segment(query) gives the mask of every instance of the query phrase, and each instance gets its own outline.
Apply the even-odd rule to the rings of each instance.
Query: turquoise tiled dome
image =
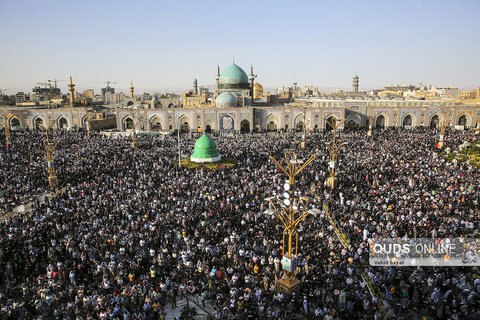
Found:
[[[236,107],[238,102],[237,97],[233,94],[229,92],[223,92],[216,98],[215,102],[216,106],[223,107]]]
[[[221,73],[219,80],[220,85],[227,86],[235,85],[244,84],[248,85],[249,82],[248,77],[244,70],[234,63],[225,69]]]

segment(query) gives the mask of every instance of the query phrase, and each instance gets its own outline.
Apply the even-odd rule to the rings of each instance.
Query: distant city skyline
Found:
[[[234,5],[224,1],[186,1],[180,2],[138,1],[90,1],[74,2],[1,0],[0,5],[3,48],[0,52],[0,88],[11,94],[20,91],[30,92],[36,83],[54,79],[65,80],[72,75],[77,91],[93,88],[98,94],[103,82],[114,81],[116,90],[126,92],[132,80],[137,93],[148,92],[182,91],[192,88],[194,78],[198,79],[199,85],[214,86],[217,63],[223,71],[233,60],[248,73],[252,63],[258,76],[256,81],[271,89],[297,82],[299,86],[311,85],[321,88],[350,89],[353,75],[359,74],[361,91],[393,84],[430,84],[442,87],[457,86],[463,90],[480,86],[480,44],[478,38],[480,1],[343,1],[333,2],[309,1],[296,3],[280,1],[247,1]],[[58,86],[66,94],[67,82],[59,82]]]

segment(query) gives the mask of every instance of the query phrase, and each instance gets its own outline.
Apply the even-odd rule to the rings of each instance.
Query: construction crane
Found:
[[[108,85],[113,84],[117,84],[117,82],[110,81],[106,81],[106,87],[109,88],[110,86]]]
[[[37,82],[36,84],[40,85],[45,86],[46,89],[48,86],[51,86],[51,82]]]
[[[57,82],[63,82],[67,80],[59,80],[55,79],[53,80],[49,80],[46,82],[37,82],[36,85],[40,85],[46,87],[44,88],[49,88],[49,100],[52,100],[54,95],[55,94],[59,94],[59,92],[57,86]]]
[[[57,89],[57,82],[65,82],[68,80],[57,80],[56,78],[53,80],[48,80],[49,84],[50,82],[54,82],[54,88]]]
[[[106,80],[108,81],[98,82],[91,82],[97,84],[103,83],[101,84],[106,84],[106,87],[104,88],[102,88],[102,96],[105,97],[105,93],[109,92],[110,86],[110,84],[117,84],[117,82],[113,81],[112,81]]]
[[[106,87],[110,87],[110,84],[117,84],[117,82],[111,81],[106,80],[108,81],[98,82],[91,82],[97,84],[98,84],[102,83],[100,84],[106,84]]]
[[[47,87],[48,85],[49,91],[49,99],[50,101],[53,97],[52,88],[51,80],[48,80],[48,82],[37,82],[37,84],[42,85],[44,85],[46,89]]]
[[[107,80],[105,83],[106,83],[106,88],[104,89],[102,89],[102,95],[104,100],[106,100],[106,97],[108,93],[114,93],[114,89],[112,90],[110,86],[110,84],[117,84],[117,82]]]

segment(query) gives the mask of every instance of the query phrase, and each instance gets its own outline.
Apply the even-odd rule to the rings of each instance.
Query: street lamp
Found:
[[[311,198],[303,196],[298,199],[294,197],[293,190],[295,183],[295,176],[298,174],[314,160],[316,156],[313,155],[305,162],[297,160],[295,151],[286,151],[284,155],[287,165],[286,169],[276,161],[271,155],[270,158],[289,178],[284,185],[283,199],[279,196],[264,199],[269,202],[272,208],[268,208],[264,213],[271,216],[275,215],[284,225],[282,255],[283,253],[282,265],[285,277],[278,281],[279,286],[277,289],[281,291],[286,291],[290,293],[300,285],[300,281],[294,277],[297,263],[296,259],[298,255],[298,224],[310,214],[317,215],[320,211],[317,209],[307,209]],[[294,234],[296,239],[295,248],[295,256],[292,255],[292,243]],[[288,234],[288,252],[286,250],[286,234]]]
[[[91,136],[91,132],[92,124],[91,126],[92,120],[92,116],[93,108],[88,108],[87,106],[86,110],[87,114],[86,118],[87,126],[87,136],[88,138]]]
[[[51,143],[49,139],[49,130],[53,127],[54,123],[52,120],[47,126],[48,127],[45,127],[41,124],[38,125],[45,130],[46,136],[46,141],[44,142],[46,153],[47,151],[47,165],[49,173],[48,179],[49,183],[49,185],[52,189],[56,189],[58,184],[58,180],[56,174],[53,155],[53,151],[54,151],[59,142],[55,143]]]
[[[177,140],[178,158],[178,167],[176,172],[176,176],[178,179],[178,170],[181,166],[181,158],[180,141],[180,128],[181,130],[180,118],[184,115],[181,115],[176,118],[177,122]]]
[[[303,127],[302,125],[303,132],[301,146],[302,149],[306,147],[306,136],[305,138],[306,130],[306,109],[304,109],[303,114]]]
[[[439,149],[443,148],[444,144],[444,138],[448,121],[448,114],[450,110],[452,110],[453,109],[446,107],[442,107],[444,108],[441,108],[443,115],[443,119],[441,127],[441,133],[440,131],[439,141],[437,145],[438,150]]]
[[[367,116],[369,120],[369,125],[367,133],[367,136],[371,136],[372,135],[372,131],[373,119],[376,117],[373,114],[373,108],[368,108],[367,111]],[[368,109],[370,109],[371,110],[370,115],[368,115]]]
[[[181,129],[180,122],[180,115],[177,119],[178,128],[177,132],[178,144],[177,150],[178,148],[178,168],[182,167],[181,166],[181,159],[180,142],[180,127]],[[176,173],[178,179],[178,169]]]
[[[138,144],[136,133],[137,129],[136,130],[137,126],[136,127],[137,122],[135,116],[135,111],[133,110],[129,110],[129,112],[132,118],[133,126],[132,143],[132,148],[135,149],[137,148]]]
[[[12,145],[10,133],[10,119],[14,116],[12,115],[8,115],[7,113],[3,112],[1,114],[4,120],[5,128],[4,126],[6,138],[6,146],[8,152],[12,147]]]
[[[340,141],[336,139],[336,130],[344,123],[346,119],[345,119],[338,123],[331,123],[327,118],[326,121],[332,128],[333,139],[331,143],[326,144],[330,151],[330,160],[329,164],[330,170],[330,175],[327,181],[327,185],[332,189],[336,189],[338,182],[336,175],[337,163],[336,158],[337,154],[340,149],[345,143]]]
[[[479,119],[480,115],[480,105],[478,105],[476,109],[477,109],[477,121],[475,133],[476,135],[480,134],[480,117]]]

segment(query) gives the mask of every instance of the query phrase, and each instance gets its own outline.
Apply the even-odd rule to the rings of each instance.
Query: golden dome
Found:
[[[255,83],[254,86],[254,99],[259,99],[263,97],[263,86],[261,84],[257,83]]]

